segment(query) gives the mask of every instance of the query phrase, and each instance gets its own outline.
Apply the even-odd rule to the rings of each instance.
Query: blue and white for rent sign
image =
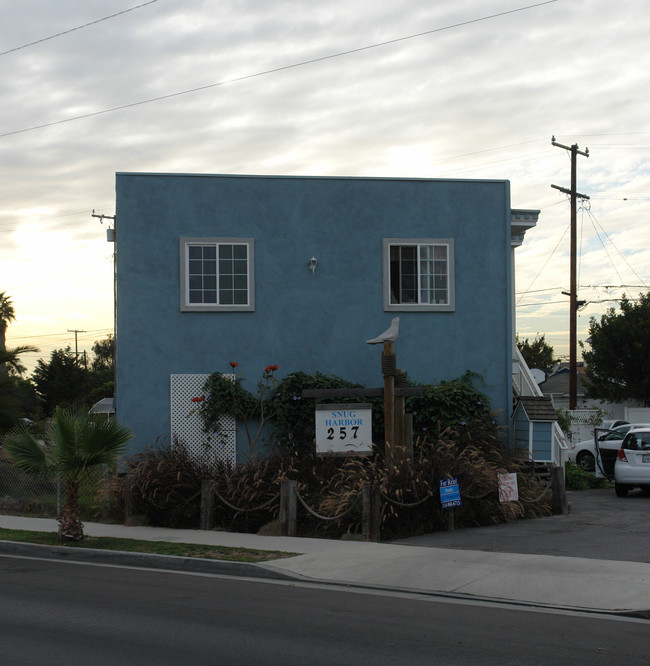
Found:
[[[440,487],[440,495],[442,508],[449,508],[458,507],[462,505],[459,486],[457,477],[452,478],[441,479],[439,483]]]
[[[320,404],[315,406],[315,422],[316,448],[318,453],[342,454],[347,453],[369,453],[372,449],[372,409],[370,404],[348,404]]]

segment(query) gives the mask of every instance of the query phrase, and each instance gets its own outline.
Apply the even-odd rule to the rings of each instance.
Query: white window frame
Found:
[[[180,310],[188,312],[231,312],[254,311],[255,307],[254,298],[254,239],[250,238],[218,237],[181,237],[179,243],[180,265]],[[194,246],[211,246],[215,246],[218,262],[219,245],[247,245],[247,290],[248,300],[246,304],[191,303],[189,296],[189,247]],[[217,282],[216,289],[218,301],[219,290],[217,269]]]
[[[454,239],[414,238],[384,238],[383,243],[383,299],[384,311],[398,312],[413,311],[438,312],[450,312],[455,310],[454,246]],[[417,289],[418,303],[397,303],[391,302],[391,277],[390,254],[391,248],[395,246],[409,246],[418,248],[417,255],[419,257],[419,247],[424,245],[429,246],[445,246],[447,251],[447,298],[445,303],[432,303],[420,302],[421,294],[420,288]],[[418,267],[418,285],[420,281],[420,263],[419,258],[416,263]]]

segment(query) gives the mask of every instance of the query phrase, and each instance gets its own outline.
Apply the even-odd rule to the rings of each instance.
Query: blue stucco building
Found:
[[[470,370],[483,377],[479,386],[507,424],[512,411],[512,364],[514,337],[513,249],[536,221],[538,211],[511,211],[509,181],[423,179],[118,173],[116,179],[117,378],[115,407],[119,420],[134,430],[133,452],[169,436],[173,410],[191,408],[174,405],[174,381],[169,378],[229,371],[228,361],[236,361],[251,389],[267,364],[278,364],[280,377],[293,371],[330,373],[371,386],[381,386],[380,349],[364,343],[388,327],[393,317],[400,316],[400,335],[396,345],[398,363],[414,381],[430,383],[455,378]]]

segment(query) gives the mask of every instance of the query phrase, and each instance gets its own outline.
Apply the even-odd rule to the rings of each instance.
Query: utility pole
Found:
[[[75,335],[75,361],[78,362],[78,333],[82,332],[86,332],[84,330],[76,329],[67,329],[67,332],[73,332]]]
[[[575,410],[577,406],[577,313],[578,309],[577,292],[577,283],[576,279],[577,269],[577,198],[590,199],[587,195],[581,194],[576,191],[577,171],[577,155],[589,157],[589,150],[580,151],[577,144],[566,146],[556,142],[553,135],[552,145],[569,151],[571,156],[571,190],[554,185],[552,187],[570,196],[571,209],[570,242],[570,337],[569,344],[570,348],[569,377],[569,410]]]
[[[114,345],[117,345],[117,262],[116,251],[117,247],[116,242],[116,215],[110,216],[111,215],[97,214],[93,208],[91,216],[99,219],[101,224],[103,224],[104,219],[111,220],[113,221],[113,228],[107,228],[107,241],[113,243],[113,294],[114,326],[113,337]],[[114,349],[114,355],[113,359],[114,373],[116,373],[115,348]],[[114,381],[116,381],[116,377],[114,374]]]

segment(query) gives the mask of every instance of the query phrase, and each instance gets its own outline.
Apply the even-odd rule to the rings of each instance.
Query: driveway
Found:
[[[606,489],[567,492],[567,497],[570,507],[568,514],[487,527],[464,529],[451,532],[442,532],[399,540],[395,544],[525,554],[537,554],[650,563],[650,499],[639,490],[631,491],[627,498],[617,498],[612,488]]]

